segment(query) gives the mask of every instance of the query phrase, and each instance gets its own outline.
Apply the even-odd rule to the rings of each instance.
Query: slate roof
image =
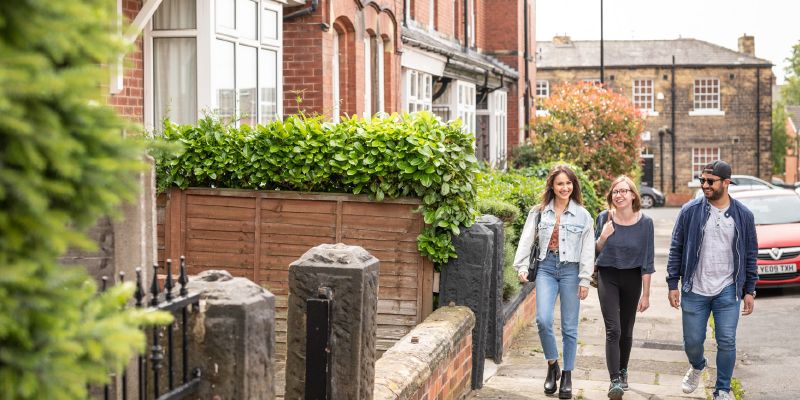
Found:
[[[604,63],[605,67],[658,66],[671,65],[674,54],[676,66],[772,66],[771,62],[701,40],[685,38],[670,40],[604,40]],[[537,41],[536,68],[550,69],[592,67],[599,68],[600,52],[600,41],[573,41],[569,44],[555,44],[551,42]]]
[[[501,72],[506,76],[515,79],[519,77],[519,73],[513,68],[493,57],[479,53],[471,49],[465,52],[460,44],[451,40],[445,39],[421,30],[413,28],[404,27],[402,31],[402,40],[405,45],[442,55],[462,63],[472,66],[477,67],[497,73]]]

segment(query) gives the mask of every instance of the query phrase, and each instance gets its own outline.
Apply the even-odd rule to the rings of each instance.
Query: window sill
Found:
[[[535,116],[540,117],[548,116],[549,115],[549,111],[545,110],[536,110],[535,115]]]
[[[656,117],[660,115],[659,113],[653,110],[643,109],[639,109],[639,113],[640,111],[641,115],[651,117]]]
[[[724,116],[725,112],[721,110],[693,110],[688,113],[689,116]]]

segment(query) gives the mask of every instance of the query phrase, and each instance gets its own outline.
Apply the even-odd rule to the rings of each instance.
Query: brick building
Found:
[[[754,175],[769,180],[771,173],[771,89],[774,79],[769,61],[755,57],[753,36],[742,36],[736,51],[695,39],[626,41],[604,41],[604,84],[629,98],[646,117],[642,154],[643,176],[642,181],[666,192],[670,204],[681,204],[690,198],[702,166],[711,160],[721,158],[730,162],[736,174]],[[560,82],[600,81],[600,41],[572,41],[569,37],[559,36],[548,42],[538,42],[536,57],[537,71],[536,96],[548,96],[552,87]]]
[[[523,140],[526,118],[532,109],[532,97],[525,112],[525,76],[531,83],[535,67],[531,61],[525,71],[525,45],[533,49],[533,0],[381,0],[320,0],[295,8],[288,8],[284,17],[284,112],[290,114],[299,111],[321,113],[335,119],[342,115],[367,115],[384,112],[429,110],[446,120],[461,118],[467,130],[476,133],[476,152],[480,158],[499,166],[503,165],[509,148]]]
[[[120,13],[134,25],[125,35],[134,46],[114,80],[110,101],[124,115],[142,123],[147,130],[157,129],[165,116],[178,123],[192,123],[207,113],[214,113],[237,124],[257,124],[300,111],[323,114],[333,119],[345,115],[370,115],[379,112],[430,110],[447,120],[461,117],[469,131],[476,132],[478,157],[502,166],[510,147],[523,140],[533,105],[531,88],[536,65],[524,62],[525,49],[534,49],[533,0],[204,0],[117,0]]]
[[[788,139],[787,140],[785,162],[785,170],[783,179],[787,183],[795,183],[800,182],[800,157],[800,152],[798,148],[800,144],[798,140],[798,132],[800,129],[800,106],[785,106],[786,118],[785,126]]]

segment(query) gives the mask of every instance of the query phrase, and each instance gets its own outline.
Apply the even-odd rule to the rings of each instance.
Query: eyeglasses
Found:
[[[720,179],[702,178],[698,178],[699,181],[701,185],[706,184],[706,182],[709,186],[713,186],[716,182],[722,180]]]
[[[614,190],[610,193],[614,196],[619,195],[625,195],[631,191],[630,189],[616,189],[618,190]]]

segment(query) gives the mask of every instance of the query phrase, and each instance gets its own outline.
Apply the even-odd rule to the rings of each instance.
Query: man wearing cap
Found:
[[[731,173],[731,166],[724,161],[718,160],[704,166],[700,180],[704,197],[690,201],[682,207],[673,230],[667,268],[668,297],[672,308],[681,308],[685,351],[689,360],[690,366],[682,382],[683,393],[691,393],[697,388],[702,372],[708,365],[704,353],[704,344],[709,316],[713,313],[717,353],[716,359],[717,375],[713,399],[729,400],[734,398],[730,393],[732,376],[736,357],[736,331],[742,302],[742,315],[750,315],[754,310],[755,287],[758,276],[756,263],[758,248],[753,214],[740,202],[728,195]]]

